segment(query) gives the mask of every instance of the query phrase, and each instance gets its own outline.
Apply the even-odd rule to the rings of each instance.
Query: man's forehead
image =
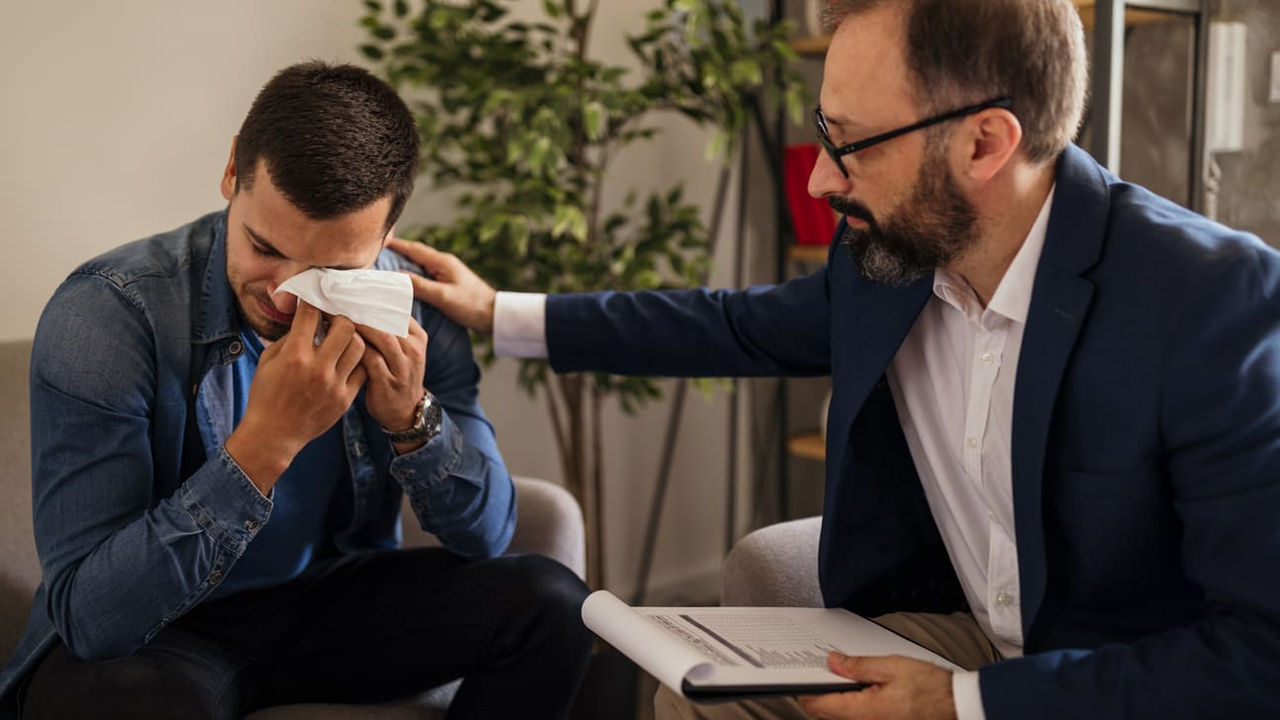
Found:
[[[292,260],[310,265],[329,267],[367,267],[374,262],[386,236],[385,223],[390,207],[390,198],[381,198],[368,206],[334,218],[322,219],[311,218],[295,205],[274,185],[268,172],[260,165],[260,172],[251,189],[244,187],[231,202],[242,204],[241,224],[245,232],[255,243]]]
[[[905,61],[904,42],[899,12],[886,5],[879,8],[848,16],[836,30],[826,57],[819,103],[831,124],[850,129],[876,126],[881,119],[900,118],[902,113],[914,110],[915,103],[912,94],[912,80]]]
[[[357,269],[372,266],[383,245],[382,237],[365,233],[345,235],[341,230],[325,233],[297,233],[296,229],[284,228],[277,231],[263,231],[247,221],[241,225],[253,243],[261,249],[295,261],[315,266],[336,269]]]

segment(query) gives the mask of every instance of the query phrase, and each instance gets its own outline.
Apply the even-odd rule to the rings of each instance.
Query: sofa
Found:
[[[28,378],[31,341],[0,342],[0,475],[0,658],[7,659],[18,644],[35,589],[40,581],[40,569],[34,546],[31,511],[29,405]],[[508,553],[537,553],[556,559],[583,578],[585,570],[585,539],[581,509],[570,493],[558,486],[542,480],[515,477],[519,505],[516,530]],[[353,717],[368,720],[433,720],[441,718],[458,685],[457,681],[417,697],[375,705],[293,705],[260,710],[247,716],[253,720],[342,720]],[[405,505],[404,544],[408,546],[435,544],[435,539],[421,530]]]

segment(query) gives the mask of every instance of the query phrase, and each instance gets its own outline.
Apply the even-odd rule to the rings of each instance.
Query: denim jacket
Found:
[[[0,719],[15,715],[15,686],[58,635],[79,658],[98,659],[129,655],[211,593],[267,521],[273,506],[253,485],[222,446],[233,427],[232,363],[242,350],[238,309],[226,275],[225,212],[215,212],[177,230],[122,246],[82,265],[59,287],[45,309],[36,332],[31,365],[32,490],[35,537],[43,576],[18,650],[0,674]],[[425,384],[444,407],[443,431],[420,449],[398,457],[359,396],[341,419],[354,496],[352,523],[332,539],[340,552],[399,547],[402,491],[423,526],[453,552],[469,557],[492,557],[504,551],[515,528],[515,491],[477,398],[479,374],[467,334],[433,308],[415,302],[414,315],[430,337]],[[382,269],[412,268],[401,256],[383,250],[375,266]]]

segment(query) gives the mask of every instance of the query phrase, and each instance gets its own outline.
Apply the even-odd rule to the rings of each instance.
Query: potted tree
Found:
[[[586,55],[599,0],[541,0],[545,18],[535,22],[512,19],[507,3],[496,0],[425,0],[419,3],[366,1],[361,23],[370,35],[360,50],[411,103],[422,135],[423,171],[437,187],[462,187],[457,216],[450,223],[409,229],[401,235],[456,254],[499,288],[543,292],[653,289],[695,286],[706,279],[708,236],[697,207],[685,201],[679,182],[642,200],[633,191],[619,207],[606,207],[601,196],[610,162],[622,146],[654,138],[657,130],[645,123],[661,112],[673,112],[714,130],[707,157],[724,159],[750,120],[750,102],[783,103],[799,118],[806,92],[793,67],[787,26],[757,19],[750,27],[735,2],[722,0],[665,0],[648,14],[644,32],[625,38],[641,65],[638,72],[596,61]],[[602,484],[601,405],[612,395],[628,413],[661,394],[653,379],[592,374],[554,375],[545,361],[525,360],[520,363],[519,384],[528,394],[545,396],[567,487],[584,507],[589,541],[588,584],[598,588],[603,581],[601,520]],[[479,338],[476,350],[491,361],[492,345]]]

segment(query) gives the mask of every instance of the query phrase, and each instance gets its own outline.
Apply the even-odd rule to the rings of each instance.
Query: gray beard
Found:
[[[948,264],[973,248],[977,241],[975,210],[962,194],[942,162],[927,162],[921,169],[910,197],[882,223],[876,221],[865,208],[842,198],[832,198],[830,203],[837,211],[868,222],[868,229],[854,229],[846,225],[840,240],[850,247],[853,260],[861,275],[871,281],[893,286],[906,285]]]
[[[913,260],[887,247],[883,242],[855,236],[865,236],[868,232],[846,229],[843,240],[851,248],[856,266],[862,276],[868,280],[895,287],[907,285],[936,268],[937,264]]]

